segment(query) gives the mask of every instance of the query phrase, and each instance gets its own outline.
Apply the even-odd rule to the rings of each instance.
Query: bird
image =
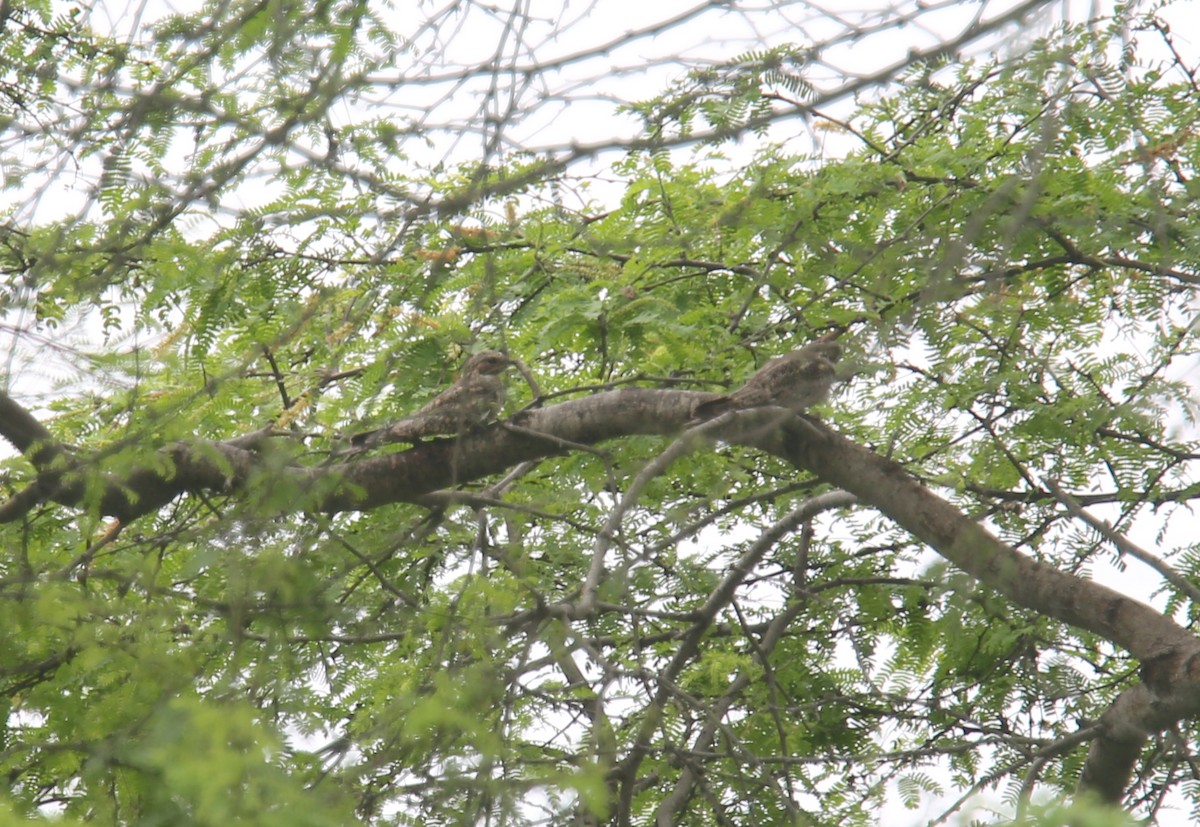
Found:
[[[693,418],[701,421],[711,419],[729,411],[768,406],[780,406],[801,414],[810,406],[825,399],[835,379],[835,366],[842,354],[842,347],[834,341],[811,343],[797,350],[770,360],[755,373],[735,392],[699,403],[693,411]]]
[[[503,404],[506,394],[506,386],[502,374],[515,362],[505,354],[492,350],[484,350],[473,355],[466,361],[459,377],[452,385],[415,412],[401,420],[385,427],[355,434],[350,437],[348,453],[355,453],[397,441],[418,442],[421,438],[441,435],[460,435],[472,426],[482,425],[497,415]]]

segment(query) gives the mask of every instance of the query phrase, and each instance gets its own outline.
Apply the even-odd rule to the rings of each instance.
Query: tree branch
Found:
[[[1135,599],[1020,554],[917,481],[899,464],[851,442],[814,419],[788,416],[780,425],[779,409],[765,408],[736,414],[718,434],[722,440],[753,446],[780,457],[873,506],[977,580],[1021,606],[1111,640],[1142,661],[1143,684],[1124,692],[1102,717],[1103,735],[1094,741],[1080,784],[1113,801],[1119,800],[1147,734],[1200,712],[1200,641],[1174,621]],[[278,461],[269,451],[235,446],[234,442],[193,441],[163,448],[160,460],[118,479],[107,478],[99,509],[126,522],[154,511],[183,493],[242,491],[256,481],[269,480],[272,490],[296,490],[297,496],[272,498],[273,507],[294,512],[366,510],[397,502],[414,502],[438,490],[488,477],[524,462],[568,452],[567,443],[586,445],[637,434],[671,435],[686,428],[696,404],[714,395],[680,390],[622,389],[520,413],[513,429],[500,422],[454,439],[431,441],[397,453],[336,465],[312,468]],[[57,445],[35,419],[6,397],[0,397],[0,434],[35,453],[39,445]],[[40,481],[0,506],[0,522],[19,518],[32,489],[65,505],[77,506],[84,486],[39,491]]]

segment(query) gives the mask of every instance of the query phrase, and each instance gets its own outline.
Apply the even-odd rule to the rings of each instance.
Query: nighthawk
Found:
[[[728,411],[767,406],[781,406],[799,414],[826,397],[835,379],[835,363],[841,358],[842,348],[835,342],[815,342],[795,351],[770,360],[733,393],[700,403],[694,410],[694,418],[701,420],[711,419]]]
[[[502,375],[513,362],[509,357],[497,351],[485,350],[473,355],[467,360],[457,381],[418,410],[405,418],[386,427],[356,434],[350,437],[350,451],[357,452],[398,441],[416,442],[425,437],[441,435],[460,435],[473,426],[486,423],[498,414],[505,400],[506,388]]]

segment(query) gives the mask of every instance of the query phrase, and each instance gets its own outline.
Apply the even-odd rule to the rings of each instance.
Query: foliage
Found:
[[[819,413],[834,429],[892,456],[1024,553],[1083,575],[1113,554],[1046,492],[1049,477],[1122,528],[1141,518],[1170,529],[1196,500],[1195,389],[1181,378],[1198,351],[1194,320],[1200,246],[1193,210],[1200,115],[1186,65],[1145,67],[1136,50],[1109,55],[1109,35],[1128,22],[1144,38],[1166,34],[1150,13],[1099,31],[1069,26],[1005,60],[916,66],[837,129],[855,148],[839,158],[815,158],[770,140],[778,99],[809,95],[799,46],[743,54],[631,107],[663,146],[627,152],[607,170],[620,192],[591,198],[561,165],[529,157],[427,169],[403,156],[398,123],[381,117],[345,123],[338,108],[370,97],[369,81],[407,48],[367,3],[231,4],[219,26],[208,9],[163,21],[146,44],[118,43],[31,4],[12,12],[23,35],[0,48],[31,72],[20,88],[5,80],[4,107],[80,135],[81,163],[97,162],[93,199],[73,217],[42,221],[13,210],[0,235],[6,325],[29,313],[29,342],[90,326],[90,341],[64,350],[48,427],[118,478],[181,438],[231,439],[271,424],[295,435],[272,461],[319,466],[343,432],[395,419],[444,387],[465,350],[502,345],[531,365],[544,398],[627,382],[719,391],[771,357],[821,335],[840,335],[856,374]],[[604,821],[620,808],[646,823],[692,778],[675,823],[873,824],[889,796],[908,807],[985,790],[1023,801],[1022,780],[1064,794],[1076,783],[1082,752],[1052,749],[1136,680],[1137,665],[1110,642],[1008,603],[945,564],[879,513],[846,507],[788,530],[754,565],[685,664],[673,661],[719,581],[763,533],[826,486],[758,453],[727,447],[691,454],[655,481],[623,523],[596,614],[578,622],[543,611],[578,593],[606,517],[631,480],[666,444],[641,437],[545,460],[466,506],[393,505],[362,513],[313,514],[267,470],[248,495],[185,498],[114,533],[100,514],[45,504],[0,528],[0,678],[9,707],[0,756],[11,813],[117,823],[385,824],[559,823],[573,812]],[[1197,747],[1194,724],[1152,743],[1127,804],[1148,815],[1168,792],[1197,807],[1196,789],[1180,771]],[[30,485],[35,471],[20,457],[6,461],[8,492]],[[727,136],[759,129],[750,161],[735,161]],[[640,780],[630,801],[613,801],[608,784],[625,771]],[[713,135],[691,155],[668,150],[669,137]],[[54,151],[48,132],[23,138],[29,158]],[[17,193],[36,169],[13,163],[5,185]],[[1184,547],[1171,561],[1194,579],[1200,556]],[[1165,585],[1172,610],[1192,620],[1196,609]],[[534,400],[518,387],[509,411]]]

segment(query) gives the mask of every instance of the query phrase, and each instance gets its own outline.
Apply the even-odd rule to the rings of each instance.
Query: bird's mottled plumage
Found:
[[[795,351],[770,360],[733,393],[700,403],[693,412],[696,419],[707,420],[729,411],[766,406],[778,406],[788,408],[798,413],[823,400],[827,395],[835,379],[835,364],[841,358],[842,348],[835,342],[815,342]]]
[[[387,427],[353,435],[350,440],[352,449],[358,451],[397,441],[417,441],[422,438],[440,435],[459,435],[471,427],[485,423],[497,415],[505,401],[506,389],[502,374],[513,363],[511,359],[498,351],[486,350],[475,354],[468,359],[457,381],[413,414]]]

